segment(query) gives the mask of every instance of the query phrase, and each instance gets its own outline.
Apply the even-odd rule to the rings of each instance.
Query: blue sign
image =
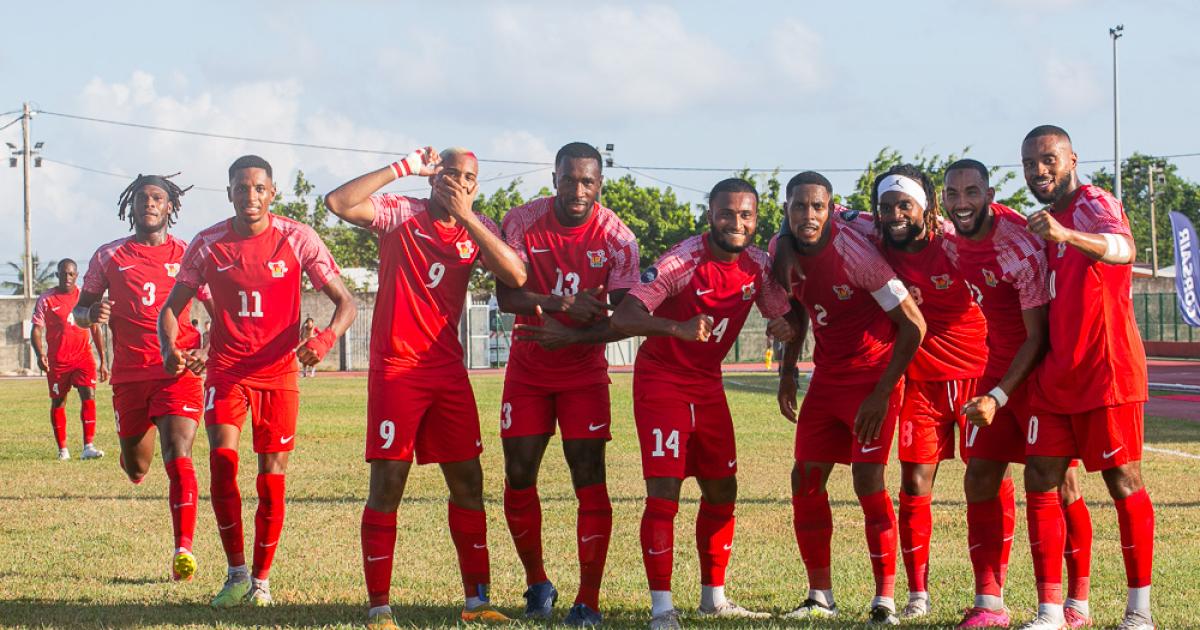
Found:
[[[1183,317],[1190,326],[1200,327],[1200,301],[1197,296],[1200,289],[1200,241],[1198,241],[1196,229],[1186,216],[1177,212],[1169,213],[1175,250],[1176,272],[1176,286],[1179,306]]]

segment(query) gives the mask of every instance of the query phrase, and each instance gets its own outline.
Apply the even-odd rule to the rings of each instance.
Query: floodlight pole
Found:
[[[1112,41],[1113,63],[1113,114],[1114,136],[1114,194],[1118,202],[1122,201],[1122,188],[1120,154],[1119,112],[1118,51],[1117,41],[1123,34],[1123,25],[1118,25],[1108,30]]]
[[[24,237],[24,245],[25,249],[24,260],[24,294],[27,299],[33,299],[33,267],[31,241],[30,179],[31,175],[31,157],[30,128],[31,110],[28,102],[23,104],[22,125],[23,144],[22,148],[23,166]]]

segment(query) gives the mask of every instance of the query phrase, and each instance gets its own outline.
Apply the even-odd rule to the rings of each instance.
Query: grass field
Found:
[[[366,610],[359,552],[359,521],[369,472],[362,460],[366,379],[328,377],[302,381],[300,433],[289,471],[287,520],[271,579],[276,607],[213,612],[206,604],[223,582],[224,560],[207,497],[208,471],[206,441],[199,437],[194,453],[202,496],[194,548],[201,567],[192,583],[169,582],[170,530],[165,475],[157,461],[143,486],[130,485],[119,470],[108,386],[101,386],[99,444],[109,455],[101,461],[56,463],[42,380],[0,382],[0,627],[361,627]],[[745,606],[782,613],[799,604],[805,593],[804,570],[792,535],[788,475],[792,462],[792,427],[777,414],[770,375],[731,374],[727,391],[738,427],[740,487],[737,534],[728,587],[730,596]],[[415,468],[400,513],[392,602],[401,624],[417,627],[453,625],[461,604],[459,579],[445,522],[445,491],[436,468]],[[1200,571],[1200,508],[1195,459],[1147,452],[1144,470],[1158,513],[1154,612],[1161,628],[1200,627],[1200,612],[1192,598]],[[610,626],[643,626],[649,615],[638,538],[643,489],[632,417],[629,375],[613,376],[614,438],[609,451],[609,485],[616,516],[602,605]],[[932,574],[933,615],[923,627],[951,627],[971,600],[972,580],[967,552],[961,462],[945,464],[935,493]],[[503,482],[497,418],[502,377],[492,375],[473,378],[484,429],[484,460],[493,578],[492,599],[504,612],[520,613],[524,578],[503,521],[500,498]],[[834,517],[834,584],[843,615],[833,627],[860,626],[872,586],[859,511],[846,469],[838,469],[831,480]],[[556,440],[540,477],[548,571],[569,606],[576,584],[574,533],[575,502]],[[1116,625],[1123,610],[1125,588],[1115,515],[1098,475],[1084,481],[1095,524],[1091,606],[1098,626]],[[699,596],[693,536],[697,492],[689,482],[677,522],[675,586],[677,607],[694,611]],[[1018,622],[1029,618],[1035,605],[1022,502],[1006,598]],[[1155,447],[1200,454],[1200,424],[1148,417],[1145,441]],[[247,435],[242,442],[241,483],[248,537],[253,527],[255,469]],[[79,454],[78,401],[71,397],[69,432],[72,455]],[[892,466],[888,490],[896,494],[898,466]],[[735,624],[694,621],[696,625],[732,628]],[[900,568],[899,595],[906,590]]]

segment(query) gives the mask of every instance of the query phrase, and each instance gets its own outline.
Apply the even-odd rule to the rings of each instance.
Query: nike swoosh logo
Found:
[[[1003,542],[1008,542],[1013,540],[1014,538],[1014,536],[1008,536],[1010,537],[1005,537],[1003,540]]]
[[[230,264],[225,266],[217,266],[215,271],[222,272],[226,271],[236,266],[235,262],[234,264]]]
[[[976,543],[978,544],[973,545],[968,548],[968,552],[970,552],[982,546],[982,544],[980,543]]]
[[[476,440],[475,446],[478,448],[479,447],[481,447],[481,440]]]
[[[866,447],[865,446],[861,448],[861,452],[863,453],[867,453],[872,452],[878,450],[882,448],[882,446]]]
[[[55,307],[51,307],[51,310],[55,312],[57,312],[60,308],[61,307],[53,306]]]
[[[539,248],[533,247],[535,248],[530,248],[530,252],[535,254],[540,253],[546,253],[552,251],[548,248]]]
[[[367,559],[368,562],[374,562],[386,559],[390,557],[391,556],[368,556]]]
[[[589,423],[589,431],[598,431],[602,429],[607,426],[607,423],[596,425]]]
[[[188,503],[176,504],[172,504],[172,508],[174,509],[178,509],[182,507],[195,505],[193,503],[189,502]]]
[[[1102,455],[1104,459],[1108,459],[1115,455],[1118,452],[1124,448],[1122,446],[1110,452],[1106,450]]]
[[[414,234],[418,237],[423,238],[427,240],[433,241],[434,239],[420,230],[418,229],[414,229]]]
[[[295,435],[291,435],[293,436],[283,437],[280,438],[280,443],[283,444],[287,444],[294,439]]]
[[[279,541],[276,541],[269,544],[259,543],[259,547],[267,548],[275,546],[278,542]]]
[[[869,556],[876,559],[883,558],[887,556],[889,554],[883,553],[879,554],[869,553]]]
[[[910,553],[914,552],[923,548],[923,545],[919,545],[915,547],[908,549],[902,549],[903,554],[904,553]]]
[[[605,538],[605,536],[601,534],[587,536],[581,537],[581,542],[584,543],[590,542],[592,540],[598,539]]]
[[[712,292],[716,289],[708,289],[704,290],[698,289],[694,292],[697,296],[701,296]]]
[[[237,524],[236,522],[225,526],[218,526],[218,529],[223,531],[226,530],[230,529],[236,526]]]
[[[664,554],[670,552],[673,548],[668,548],[661,550],[657,550],[651,549],[647,552],[651,555],[659,555]]]
[[[477,544],[473,544],[473,548],[478,549],[484,549],[488,548],[486,544],[481,545],[476,543]]]
[[[1130,545],[1126,546],[1122,545],[1122,549],[1132,549],[1137,545]]]
[[[518,534],[514,534],[513,537],[515,539],[520,538],[527,534],[530,530],[527,529]]]
[[[199,409],[184,405],[182,408],[183,411],[188,412],[195,412],[199,411]]]
[[[731,543],[723,546],[723,549],[727,551],[731,550],[732,549],[732,545]]]
[[[734,468],[738,460],[734,459],[733,460],[729,460],[727,463],[728,468]]]
[[[1038,546],[1042,544],[1042,541],[1031,541],[1030,543],[1030,547],[1033,547]]]
[[[132,268],[136,266],[136,264],[133,265],[119,266],[118,267],[118,271],[122,272]]]
[[[1077,549],[1071,549],[1067,550],[1064,550],[1064,554],[1073,554],[1080,550]]]

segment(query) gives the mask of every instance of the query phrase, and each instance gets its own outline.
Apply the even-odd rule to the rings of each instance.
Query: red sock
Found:
[[[67,444],[66,419],[66,411],[65,407],[59,407],[57,408],[51,408],[51,413],[50,415],[53,433],[59,449],[66,448]]]
[[[83,427],[84,444],[93,444],[96,428],[96,414],[95,399],[89,400],[82,400],[80,416]]]
[[[527,585],[537,584],[548,580],[544,567],[541,524],[542,518],[540,502],[536,485],[523,489],[513,489],[506,480],[503,499],[505,517],[518,555],[524,567]]]
[[[1133,588],[1150,586],[1153,561],[1154,533],[1155,519],[1153,505],[1144,487],[1137,492],[1123,499],[1114,500],[1117,509],[1120,534],[1128,587]]]
[[[674,519],[678,511],[678,502],[654,497],[647,497],[641,523],[640,536],[644,562],[650,591],[671,591],[673,563]]]
[[[267,579],[280,539],[285,516],[285,474],[260,473],[257,477],[257,488],[259,503],[255,518],[255,538],[252,576],[257,579]]]
[[[916,496],[909,495],[902,490],[899,494],[900,509],[899,516],[899,533],[902,553],[908,581],[909,592],[928,592],[928,578],[932,521],[931,507],[932,495]]]
[[[831,541],[833,530],[832,515],[827,492],[817,494],[806,496],[795,494],[792,498],[795,537],[807,572],[809,588],[813,590],[832,590],[831,575]]]
[[[999,583],[1002,588],[1005,584],[1011,551],[1015,534],[1016,516],[1015,485],[1011,477],[1007,477],[1002,481],[999,496],[1002,513],[1003,536],[1001,550],[1000,562]]]
[[[485,512],[481,510],[471,510],[449,503],[449,527],[452,539],[456,548],[464,589],[465,596],[477,596],[479,592],[478,586],[490,584],[490,568],[487,544],[487,528]]]
[[[574,603],[583,603],[593,610],[599,610],[599,596],[613,524],[613,512],[606,485],[602,483],[579,488],[575,491],[578,499],[577,527],[578,555],[580,567],[580,584],[578,593]]]
[[[242,504],[240,492],[237,483],[238,461],[238,453],[236,449],[218,448],[210,452],[210,492],[216,523],[229,566],[241,566],[245,564],[242,519]]]
[[[198,488],[192,460],[187,457],[178,457],[164,464],[169,481],[169,505],[172,517],[175,548],[192,549],[198,498]]]
[[[865,533],[876,585],[875,596],[894,597],[895,569],[895,553],[897,534],[897,523],[893,505],[886,489],[868,496],[858,498],[865,517]]]
[[[1065,524],[1058,492],[1027,492],[1027,518],[1031,551],[1039,603],[1063,604],[1062,584],[1062,560],[1065,547]]]
[[[726,570],[730,559],[736,519],[734,515],[735,503],[714,504],[708,503],[702,497],[696,522],[696,543],[699,554],[700,582],[702,586],[724,586]]]
[[[1002,548],[1004,544],[1002,502],[1000,497],[967,504],[967,516],[969,553],[975,576],[975,594],[980,595],[1001,596],[1003,576],[1001,569]]]
[[[364,573],[369,599],[369,604],[372,608],[389,604],[393,561],[397,531],[397,517],[395,512],[387,513],[379,512],[364,506],[360,531]]]
[[[1087,600],[1089,595],[1090,581],[1090,565],[1093,537],[1092,524],[1089,511],[1083,499],[1080,498],[1064,508],[1066,538],[1065,555],[1068,590],[1067,597],[1077,600]]]

